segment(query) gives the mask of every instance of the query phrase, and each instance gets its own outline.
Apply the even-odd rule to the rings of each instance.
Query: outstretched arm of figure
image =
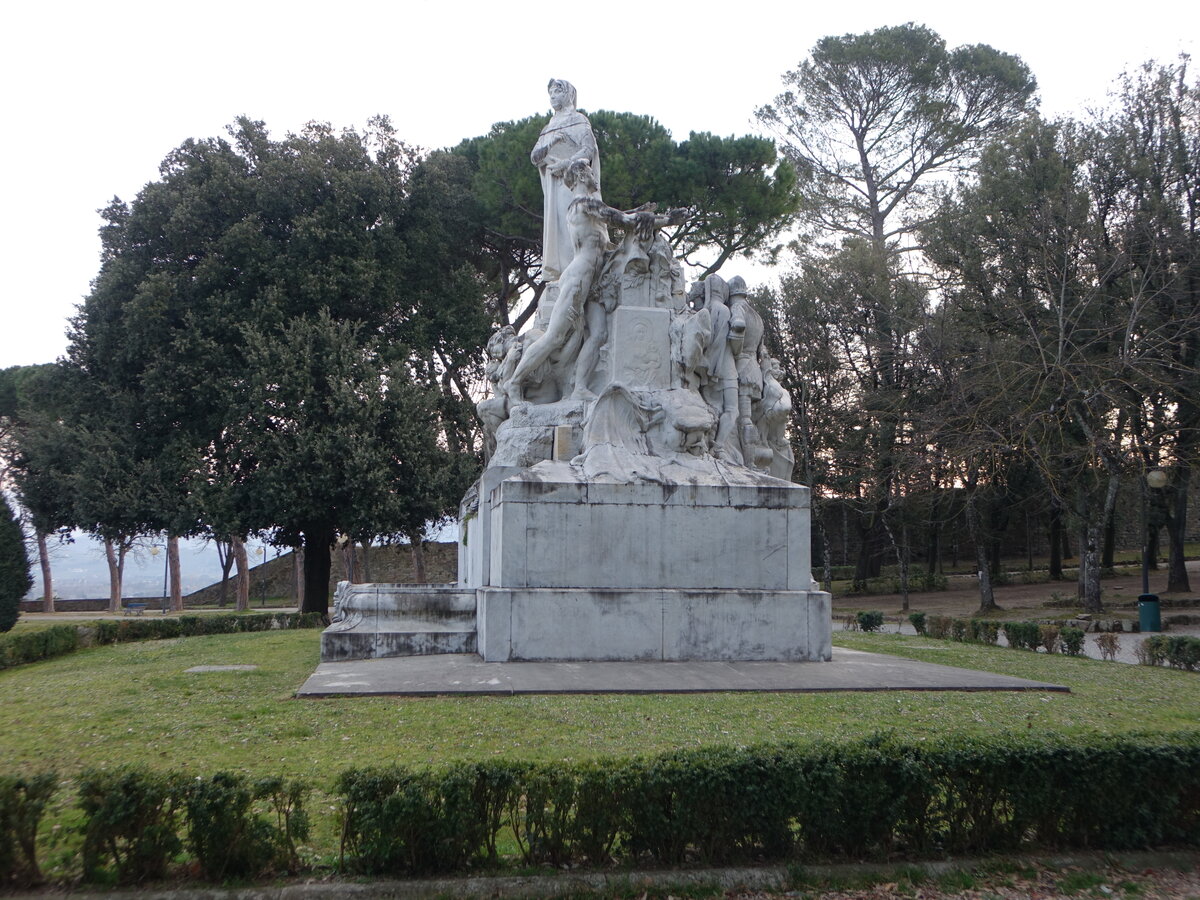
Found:
[[[647,241],[652,240],[656,230],[664,226],[681,224],[687,218],[688,210],[682,208],[670,209],[666,215],[654,215],[650,212],[639,213],[636,217],[635,227],[639,238]]]
[[[656,228],[683,223],[689,211],[683,208],[673,209],[664,215],[654,215],[658,205],[651,202],[631,211],[622,211],[608,206],[598,199],[590,197],[587,202],[587,211],[589,215],[616,225],[635,228],[640,239],[651,239]]]

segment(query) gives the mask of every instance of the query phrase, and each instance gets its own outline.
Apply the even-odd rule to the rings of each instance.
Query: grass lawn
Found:
[[[654,753],[682,747],[853,739],[885,730],[915,741],[947,734],[1167,732],[1200,728],[1200,682],[1195,674],[893,635],[846,633],[835,635],[836,644],[1065,684],[1072,694],[896,692],[817,694],[735,694],[295,699],[292,694],[318,663],[319,630],[298,630],[186,638],[105,646],[0,672],[0,772],[29,773],[53,769],[65,778],[85,768],[136,763],[198,775],[224,770],[305,778],[313,787],[314,832],[302,855],[318,864],[336,858],[338,823],[330,790],[334,776],[348,767],[397,763],[416,766],[493,757],[546,760]],[[68,781],[55,799],[43,827],[45,869],[52,878],[71,878],[77,867],[79,817]],[[186,674],[190,666],[255,663],[258,670]]]
[[[298,699],[291,695],[317,664],[319,631],[300,630],[176,639],[93,648],[66,657],[0,672],[0,758],[9,773],[56,769],[66,775],[91,766],[136,762],[200,774],[229,769],[256,775],[275,773],[324,781],[347,767],[391,763],[422,765],[495,756],[542,760],[653,753],[680,747],[779,741],[846,740],[889,729],[912,740],[955,732],[978,734],[1024,732],[1065,733],[1192,730],[1200,727],[1200,682],[1195,674],[894,635],[843,633],[834,638],[839,645],[1065,684],[1073,693],[929,693],[743,694]],[[258,664],[258,671],[187,674],[192,665]]]

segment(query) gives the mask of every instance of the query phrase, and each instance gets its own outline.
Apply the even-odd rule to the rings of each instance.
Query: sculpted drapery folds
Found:
[[[531,327],[518,337],[510,326],[497,332],[489,346],[491,395],[476,407],[487,432],[491,465],[525,467],[547,458],[571,459],[592,474],[611,471],[613,458],[630,464],[616,469],[633,479],[666,477],[673,467],[719,473],[723,479],[750,480],[775,474],[790,479],[792,454],[771,447],[768,430],[778,446],[790,401],[778,382],[768,386],[763,321],[747,299],[745,281],[710,275],[687,292],[681,266],[660,228],[685,225],[702,210],[676,208],[659,215],[653,202],[622,212],[601,199],[596,143],[586,119],[574,111],[574,90],[567,82],[551,80],[549,87],[554,116],[539,136],[531,156],[542,175],[545,205],[543,275],[548,284]],[[775,419],[767,423],[768,405]]]
[[[588,118],[575,109],[576,90],[570,83],[560,79],[551,79],[547,87],[553,115],[542,131],[531,153],[531,161],[539,170],[543,194],[543,280],[550,282],[557,280],[566,269],[574,253],[568,222],[568,210],[574,197],[572,189],[566,182],[566,174],[572,163],[581,161],[589,164],[599,193],[600,177],[600,160],[595,138]]]

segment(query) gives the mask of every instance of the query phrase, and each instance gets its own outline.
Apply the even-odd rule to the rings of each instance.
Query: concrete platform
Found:
[[[1066,687],[968,669],[957,668],[835,647],[831,662],[485,662],[475,654],[416,656],[322,663],[297,692],[299,697],[395,695],[404,696],[472,694],[480,695],[607,693],[802,692],[915,690],[920,691],[1038,691],[1069,692]]]

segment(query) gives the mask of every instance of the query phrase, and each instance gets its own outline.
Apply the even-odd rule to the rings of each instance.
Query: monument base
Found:
[[[745,469],[701,460],[659,469],[659,481],[620,482],[589,477],[575,464],[547,461],[525,469],[494,467],[486,471],[461,519],[459,585],[339,585],[333,623],[322,636],[322,661],[443,653],[478,653],[486,661],[823,661],[831,659],[831,600],[811,580],[808,488]]]
[[[333,621],[321,636],[321,658],[323,662],[447,653],[476,653],[476,591],[462,589],[454,585],[356,584],[341,582],[336,593]]]
[[[828,661],[831,656],[830,594],[820,592],[651,589],[522,589],[482,588],[477,593],[477,648],[484,661],[656,660],[665,661]]]

